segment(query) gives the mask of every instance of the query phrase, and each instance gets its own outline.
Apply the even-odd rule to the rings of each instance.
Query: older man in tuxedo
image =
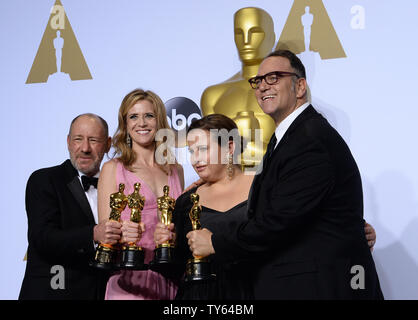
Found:
[[[379,299],[383,298],[373,259],[364,234],[362,185],[359,171],[349,148],[341,137],[307,100],[307,88],[305,68],[297,56],[286,50],[279,50],[266,57],[260,65],[257,76],[249,80],[261,109],[275,120],[276,127],[263,160],[263,171],[255,177],[250,193],[248,207],[248,220],[236,227],[224,226],[224,230],[213,233],[206,229],[187,234],[191,250],[196,256],[215,254],[215,259],[224,260],[251,259],[258,267],[254,272],[254,294],[256,299]]]
[[[27,266],[20,293],[19,299],[103,299],[106,280],[106,275],[89,267],[88,263],[93,257],[95,250],[95,242],[107,242],[120,239],[120,225],[116,222],[104,222],[97,224],[97,179],[104,154],[109,151],[111,139],[108,135],[108,126],[105,120],[94,114],[82,114],[75,118],[71,124],[67,140],[70,159],[57,166],[37,170],[29,178],[26,190],[26,208],[28,220],[28,239]]]

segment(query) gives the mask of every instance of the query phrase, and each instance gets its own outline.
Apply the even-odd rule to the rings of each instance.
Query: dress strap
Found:
[[[177,198],[182,192],[182,190],[179,176],[177,167],[172,166],[174,167],[172,168],[170,173],[169,178],[170,193],[172,197]]]
[[[123,169],[124,169],[122,164],[117,158],[116,160],[116,187],[118,190],[120,182],[121,183],[124,183],[124,174]]]

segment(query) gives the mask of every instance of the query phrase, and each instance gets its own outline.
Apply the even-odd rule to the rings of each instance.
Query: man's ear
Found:
[[[296,97],[299,99],[300,99],[307,95],[307,84],[306,79],[302,78],[298,78],[300,79],[297,79],[296,93]]]

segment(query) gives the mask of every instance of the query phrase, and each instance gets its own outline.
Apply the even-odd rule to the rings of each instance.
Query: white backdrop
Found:
[[[35,169],[59,164],[67,158],[66,137],[70,120],[80,113],[93,112],[103,116],[109,122],[111,135],[116,129],[118,108],[124,95],[136,87],[154,90],[165,101],[178,96],[187,97],[199,105],[202,92],[207,87],[225,80],[240,70],[241,66],[233,38],[233,15],[239,8],[256,6],[267,11],[274,20],[277,42],[294,0],[216,0],[206,1],[184,0],[173,1],[107,0],[61,0],[64,8],[93,79],[75,81],[65,80],[26,84],[27,79],[50,16],[55,0],[15,0],[0,2],[0,103],[2,114],[0,125],[2,155],[0,162],[2,170],[1,199],[9,204],[1,211],[2,226],[0,236],[2,247],[0,270],[0,299],[17,299],[25,267],[23,260],[27,245],[27,223],[24,202],[25,185],[29,176]],[[305,62],[314,105],[323,112],[348,143],[361,171],[363,182],[366,220],[373,224],[377,232],[377,243],[373,253],[385,296],[389,299],[418,299],[418,169],[418,150],[416,146],[418,110],[416,106],[417,70],[416,55],[418,44],[415,33],[418,28],[418,1],[322,0],[347,57],[323,60],[317,55]],[[186,183],[195,180],[195,173],[186,165]]]

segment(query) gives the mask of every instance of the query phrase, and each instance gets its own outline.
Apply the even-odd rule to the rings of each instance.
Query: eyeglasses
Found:
[[[267,84],[269,85],[273,85],[277,83],[278,83],[279,79],[285,76],[295,76],[298,78],[300,78],[296,73],[280,71],[274,71],[266,74],[262,76],[257,76],[249,79],[248,81],[253,89],[258,89],[261,84],[263,79],[264,79]]]

